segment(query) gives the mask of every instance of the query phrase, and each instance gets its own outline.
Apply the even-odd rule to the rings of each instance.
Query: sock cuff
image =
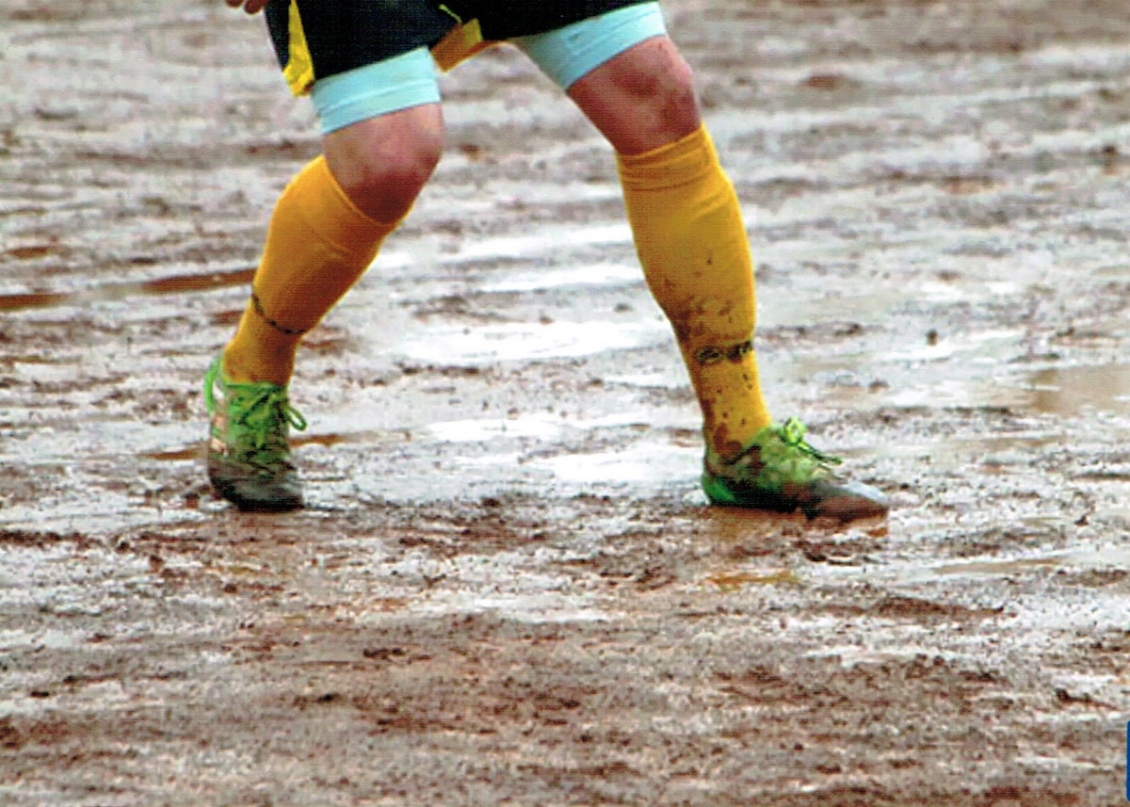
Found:
[[[660,190],[677,187],[694,182],[707,175],[721,170],[716,150],[707,128],[703,124],[695,131],[671,143],[638,155],[617,155],[618,167],[622,184],[627,190]]]
[[[320,155],[305,166],[290,187],[291,191],[310,196],[300,200],[304,210],[312,219],[319,213],[333,217],[341,226],[362,231],[369,230],[383,234],[395,228],[400,222],[380,222],[361,211],[349,197],[333,175],[324,156]]]

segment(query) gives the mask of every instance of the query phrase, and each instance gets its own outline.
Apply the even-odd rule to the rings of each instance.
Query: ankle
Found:
[[[224,380],[236,383],[255,383],[268,382],[284,387],[288,386],[294,371],[294,351],[284,351],[272,356],[267,356],[260,352],[248,354],[233,342],[225,348],[222,369]]]

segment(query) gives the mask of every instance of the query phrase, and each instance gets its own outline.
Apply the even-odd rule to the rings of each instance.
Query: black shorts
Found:
[[[477,20],[483,39],[498,41],[550,31],[611,11],[640,3],[645,0],[450,0],[442,3],[437,0],[271,0],[266,9],[266,18],[280,63],[287,70],[298,37],[304,57],[310,59],[313,78],[321,79],[403,54],[420,47],[432,47],[461,23]]]

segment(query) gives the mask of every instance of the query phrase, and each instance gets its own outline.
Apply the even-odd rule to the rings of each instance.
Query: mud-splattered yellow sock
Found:
[[[224,350],[224,369],[229,380],[245,382],[268,381],[285,386],[293,373],[296,349],[303,334],[313,328],[357,281],[376,257],[381,242],[399,223],[378,223],[361,212],[348,198],[330,172],[324,157],[318,157],[303,168],[282,194],[271,219],[263,256],[253,281],[252,297],[242,315],[237,333]]]
[[[712,141],[704,127],[674,143],[640,155],[619,156],[619,168],[627,211],[641,265],[654,297],[671,322],[703,412],[707,444],[724,457],[734,456],[771,419],[761,391],[753,340],[756,310],[752,259],[736,193],[720,165]]]

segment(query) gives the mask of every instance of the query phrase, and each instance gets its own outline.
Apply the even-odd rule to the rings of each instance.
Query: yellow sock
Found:
[[[618,156],[626,206],[639,258],[652,294],[672,324],[704,416],[704,433],[708,446],[727,458],[738,453],[771,419],[760,388],[756,357],[752,342],[756,313],[753,263],[736,193],[721,167],[709,135],[704,127],[667,146],[640,155]]]
[[[286,386],[293,372],[296,351],[303,334],[313,328],[355,283],[376,257],[381,242],[399,223],[378,223],[361,212],[348,198],[330,172],[324,157],[317,157],[300,172],[281,195],[271,220],[262,259],[253,281],[252,298],[242,316],[237,332],[224,351],[225,374],[231,381],[267,381]]]

